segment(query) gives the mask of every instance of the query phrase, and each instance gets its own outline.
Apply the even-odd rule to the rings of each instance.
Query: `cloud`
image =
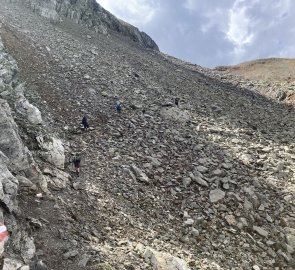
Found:
[[[218,65],[235,64],[240,62],[258,58],[279,57],[295,57],[295,51],[294,47],[295,37],[295,0],[212,0],[208,1],[202,0],[120,0],[97,0],[101,5],[118,17],[134,25],[151,36],[163,52],[188,61],[208,67],[213,67]]]
[[[111,11],[113,13],[118,17],[132,24],[137,25],[143,25],[149,22],[153,19],[157,5],[155,1],[151,0],[115,0],[117,1],[109,0],[98,0],[97,2],[103,7],[107,10]]]
[[[235,46],[235,52],[243,52],[244,50],[244,46],[251,43],[253,41],[254,35],[255,35],[253,31],[251,31],[251,24],[253,24],[253,20],[252,20],[248,17],[246,12],[248,8],[244,7],[239,7],[235,5],[234,6],[229,12],[229,22],[228,29],[226,33],[226,36],[230,42],[232,42]]]
[[[199,1],[193,0],[185,0],[185,2],[183,4],[184,7],[190,11],[197,11],[198,4],[197,2]]]

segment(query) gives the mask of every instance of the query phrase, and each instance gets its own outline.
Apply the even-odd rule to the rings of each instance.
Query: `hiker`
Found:
[[[122,106],[119,100],[116,102],[116,109],[117,113],[121,113],[122,109]]]
[[[83,125],[84,129],[84,130],[88,130],[89,126],[88,119],[87,115],[85,114],[82,120],[81,124]]]
[[[176,106],[178,107],[179,105],[179,98],[175,98],[175,100],[174,101]]]
[[[76,175],[79,176],[80,174],[80,169],[81,157],[80,153],[74,153],[72,161],[75,169]]]

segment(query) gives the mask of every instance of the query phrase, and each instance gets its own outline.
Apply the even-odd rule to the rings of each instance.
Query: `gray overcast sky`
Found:
[[[289,0],[96,0],[99,4],[119,18],[125,20],[151,36],[158,45],[161,51],[168,54],[187,61],[207,67],[236,64],[245,61],[259,58],[280,57],[295,58],[295,0]]]

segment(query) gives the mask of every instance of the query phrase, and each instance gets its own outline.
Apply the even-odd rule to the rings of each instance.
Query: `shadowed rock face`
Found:
[[[135,27],[123,21],[118,19],[99,5],[95,0],[31,0],[26,0],[34,11],[38,12],[42,16],[46,17],[54,21],[58,21],[62,15],[62,17],[66,17],[76,22],[76,23],[85,25],[91,29],[106,34],[112,31],[128,38],[146,48],[155,50],[159,50],[157,44],[145,33],[140,31]]]

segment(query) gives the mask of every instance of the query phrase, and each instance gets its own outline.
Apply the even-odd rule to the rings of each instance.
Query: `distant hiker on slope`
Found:
[[[75,169],[76,175],[79,176],[80,174],[80,168],[81,158],[81,154],[79,152],[75,152],[77,153],[74,153],[72,161]]]
[[[89,126],[88,119],[87,115],[85,114],[82,120],[81,124],[83,125],[84,129],[84,130],[88,130]]]
[[[178,107],[179,105],[179,98],[175,98],[175,100],[174,101],[176,106]]]
[[[117,113],[121,113],[122,109],[122,105],[120,101],[118,100],[116,103],[116,109]]]

